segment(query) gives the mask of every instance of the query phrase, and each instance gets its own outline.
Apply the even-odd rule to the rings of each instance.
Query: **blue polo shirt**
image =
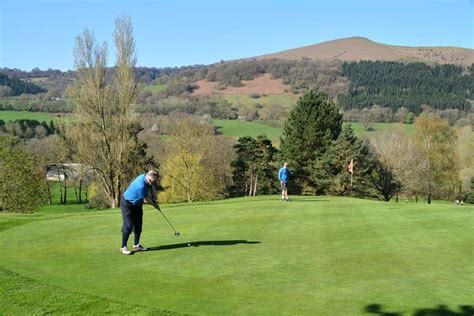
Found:
[[[284,182],[288,182],[289,176],[290,176],[290,172],[288,168],[283,167],[279,169],[278,176],[279,180]]]
[[[145,178],[145,174],[142,174],[135,178],[124,193],[124,198],[132,204],[135,205],[143,205],[144,201],[144,198],[147,196],[150,189],[150,185],[146,182]]]

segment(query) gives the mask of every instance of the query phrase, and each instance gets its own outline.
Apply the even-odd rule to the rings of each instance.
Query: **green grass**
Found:
[[[39,112],[17,111],[0,111],[0,119],[6,122],[8,121],[12,121],[22,119],[27,119],[41,121],[39,122],[44,121],[48,122],[55,119],[56,118],[55,114],[43,112]]]
[[[51,194],[51,199],[53,204],[58,204],[60,203],[61,195],[61,190],[65,190],[60,185],[58,181],[49,181],[48,180]],[[75,204],[76,202],[76,194],[74,190],[74,186],[72,182],[68,181],[67,186],[66,198],[66,202],[70,204]],[[82,200],[85,200],[87,191],[86,188],[83,188],[82,196]],[[78,187],[77,190],[79,190]]]
[[[255,137],[262,134],[266,134],[269,139],[273,140],[277,140],[280,136],[282,132],[283,128],[275,128],[264,124],[253,122],[242,121],[236,120],[222,120],[214,119],[213,123],[223,135],[233,137],[250,136]]]
[[[160,93],[166,90],[167,85],[162,84],[160,85],[149,85],[145,86],[143,90],[146,91],[148,91],[152,93]]]
[[[358,136],[369,136],[374,133],[381,130],[395,128],[399,127],[401,125],[408,136],[412,136],[414,131],[414,125],[412,124],[389,123],[372,123],[370,124],[370,128],[371,129],[367,130],[364,128],[362,123],[357,122],[343,123],[345,124],[349,124],[353,127],[354,133]]]
[[[258,104],[264,107],[275,105],[280,105],[289,108],[295,105],[298,97],[297,95],[286,94],[282,95],[272,95],[262,96],[259,98],[252,98],[248,95],[225,95],[226,100],[236,107],[252,108]]]
[[[278,195],[202,203],[166,205],[162,208],[183,235],[177,239],[161,216],[149,208],[145,208],[143,244],[152,247],[152,251],[125,256],[119,254],[121,216],[119,210],[95,211],[57,212],[54,205],[46,207],[34,215],[0,214],[0,309],[4,315],[19,314],[149,314],[252,315],[362,315],[367,310],[408,315],[427,309],[459,312],[463,306],[473,306],[474,265],[472,223],[474,207],[468,204],[458,208],[451,203],[418,204],[412,203],[389,203],[352,199],[352,211],[349,210],[349,199],[334,197],[294,197],[293,202],[280,202]]]
[[[282,134],[283,128],[276,128],[264,124],[253,122],[234,120],[219,120],[215,119],[214,124],[223,135],[233,137],[250,136],[255,137],[261,134],[265,134],[273,141],[277,141]],[[355,122],[357,123],[343,123],[351,125],[356,135],[362,137],[366,137],[378,131],[386,129],[395,128],[400,125],[397,123],[373,123],[370,131],[365,130],[361,123]],[[409,136],[413,135],[413,125],[403,124],[404,129]]]

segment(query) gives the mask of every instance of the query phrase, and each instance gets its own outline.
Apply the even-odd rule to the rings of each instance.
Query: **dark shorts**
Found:
[[[120,207],[122,214],[123,221],[122,232],[130,233],[133,231],[136,233],[141,233],[142,229],[143,216],[143,212],[142,205],[134,205],[128,201],[122,198]]]
[[[289,182],[285,181],[280,181],[282,191],[283,190],[287,190],[287,183]]]

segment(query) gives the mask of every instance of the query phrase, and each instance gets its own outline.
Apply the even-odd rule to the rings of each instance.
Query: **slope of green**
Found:
[[[274,141],[278,140],[282,134],[283,128],[275,128],[261,123],[244,121],[234,120],[221,120],[215,119],[213,124],[216,126],[219,132],[226,136],[234,137],[249,136],[256,137],[257,135],[266,134],[268,138]],[[361,123],[356,122],[344,123],[345,124],[350,124],[357,136],[364,137],[369,136],[374,133],[381,130],[399,127],[399,123],[372,123],[370,130],[366,130]],[[413,125],[407,124],[402,125],[408,136],[413,134]]]
[[[143,90],[146,91],[153,93],[159,93],[165,91],[167,85],[163,84],[159,85],[149,85],[145,86]]]
[[[262,96],[258,98],[253,98],[248,95],[226,95],[224,96],[233,106],[238,107],[254,107],[257,105],[268,107],[274,105],[279,105],[288,108],[296,104],[296,101],[298,97],[297,95],[287,94],[281,95],[272,95]]]
[[[385,315],[413,314],[428,310],[453,312],[449,314],[418,314],[423,315],[466,315],[458,311],[472,312],[474,297],[472,286],[474,280],[472,219],[474,206],[466,205],[457,207],[450,203],[421,204],[407,203],[389,203],[352,199],[352,210],[349,210],[349,199],[334,197],[294,197],[293,202],[280,202],[278,195],[192,204],[164,205],[163,209],[182,235],[177,239],[161,216],[150,208],[145,209],[143,242],[151,251],[125,256],[119,254],[121,217],[119,210],[68,213],[52,212],[56,206],[49,206],[34,215],[0,214],[0,280],[0,309],[3,314],[97,314],[112,313],[157,314],[166,313],[216,315],[358,315],[377,310]]]
[[[0,119],[6,122],[8,121],[12,121],[22,119],[27,119],[41,121],[39,122],[44,121],[48,122],[55,119],[55,115],[51,113],[41,112],[16,111],[0,111]]]
[[[412,124],[389,123],[371,123],[369,129],[370,130],[365,129],[362,123],[356,122],[346,122],[343,124],[349,124],[351,125],[354,132],[357,136],[369,136],[374,133],[381,130],[402,127],[406,133],[406,134],[410,136],[413,135],[414,129],[414,125]]]
[[[218,132],[226,136],[234,137],[238,137],[249,136],[255,137],[262,134],[266,134],[269,139],[276,140],[280,137],[283,129],[281,128],[275,128],[264,124],[253,122],[234,120],[222,120],[216,119],[212,121],[215,127],[216,126]]]

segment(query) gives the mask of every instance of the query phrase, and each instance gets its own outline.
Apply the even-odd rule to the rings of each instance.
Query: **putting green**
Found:
[[[163,210],[181,233],[181,237],[176,238],[160,214],[148,207],[145,211],[142,241],[151,251],[125,256],[119,254],[121,217],[119,210],[49,215],[45,212],[26,219],[23,224],[0,230],[0,267],[3,271],[48,287],[62,305],[49,311],[68,312],[67,292],[98,298],[96,305],[75,306],[77,312],[86,314],[107,311],[106,305],[123,304],[127,313],[175,313],[268,315],[283,314],[334,315],[357,315],[374,308],[389,312],[414,312],[443,305],[452,310],[473,304],[474,264],[472,248],[474,237],[472,233],[474,206],[459,207],[449,204],[427,204],[387,203],[353,199],[350,211],[348,198],[322,197],[297,197],[291,202],[280,202],[277,197],[266,196],[187,205],[164,205]],[[22,309],[0,298],[3,310],[32,312],[31,308]],[[1,214],[0,223],[19,219],[21,215]]]

